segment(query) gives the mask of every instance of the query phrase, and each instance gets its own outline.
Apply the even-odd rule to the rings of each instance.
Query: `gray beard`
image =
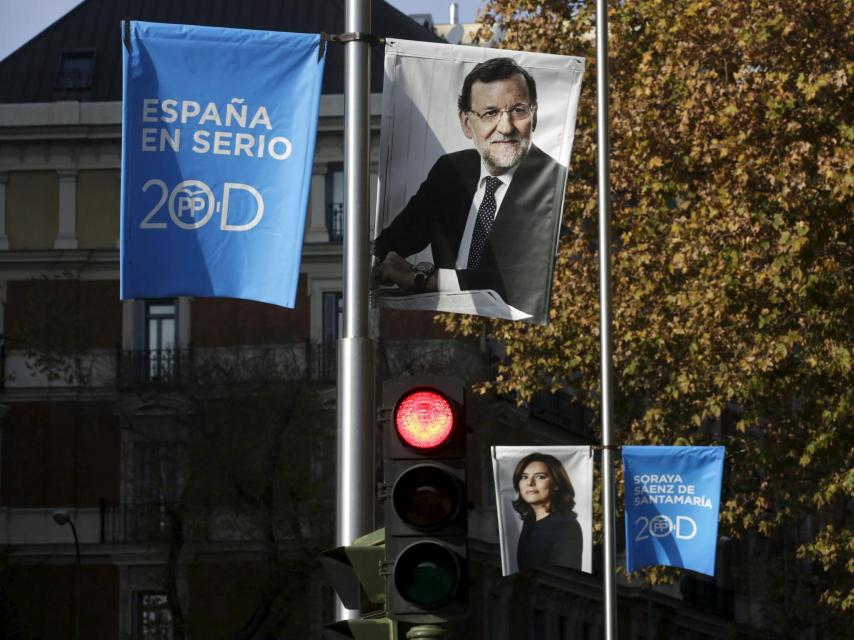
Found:
[[[489,146],[492,140],[487,140],[483,146],[475,142],[475,148],[479,153],[484,164],[491,174],[498,175],[505,173],[519,164],[526,157],[531,145],[531,140],[529,136],[526,140],[520,140],[522,144],[511,153],[498,153]]]

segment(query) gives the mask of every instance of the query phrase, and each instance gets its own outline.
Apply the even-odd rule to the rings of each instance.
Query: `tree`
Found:
[[[720,532],[735,539],[749,537],[780,561],[779,600],[768,586],[766,619],[779,621],[792,634],[819,621],[810,607],[821,601],[830,627],[854,613],[852,511],[854,507],[854,371],[851,366],[854,349],[854,132],[852,94],[854,5],[843,0],[783,0],[774,3],[736,0],[639,0],[611,5],[609,16],[612,169],[613,311],[616,429],[625,444],[725,443],[728,465]],[[445,327],[467,336],[485,332],[505,345],[507,357],[482,389],[517,393],[521,402],[540,389],[575,388],[588,407],[599,405],[598,267],[596,249],[596,194],[594,5],[551,1],[492,0],[484,11],[482,37],[500,24],[505,48],[586,56],[588,63],[567,190],[562,237],[553,284],[550,323],[548,327],[445,316]]]
[[[330,457],[333,415],[315,384],[304,379],[293,351],[283,347],[213,351],[197,357],[187,394],[188,409],[177,414],[178,428],[161,422],[150,426],[144,417],[125,416],[124,424],[144,437],[161,438],[165,427],[180,446],[161,452],[157,464],[167,477],[148,485],[149,495],[140,496],[149,509],[144,519],[155,525],[140,532],[148,543],[165,547],[162,580],[173,638],[209,637],[213,630],[235,640],[278,637],[288,629],[305,627],[307,588],[321,550],[330,546],[333,480]],[[233,610],[212,615],[203,595],[195,594],[189,611],[180,593],[194,562],[186,557],[185,547],[192,542],[197,550],[207,546],[229,551],[253,564],[258,568],[241,602],[228,604]],[[218,616],[225,619],[226,628],[212,622]]]
[[[91,322],[99,309],[87,311],[90,293],[73,274],[32,279],[16,291],[22,310],[10,325],[9,341],[23,351],[30,374],[72,391],[75,434],[86,427],[84,400],[98,384],[118,382],[117,393],[109,401],[127,435],[121,467],[126,486],[125,505],[104,505],[102,527],[109,541],[141,543],[151,548],[162,562],[151,567],[166,615],[143,617],[149,633],[179,639],[220,637],[238,640],[275,637],[309,627],[310,581],[318,572],[319,551],[332,546],[334,479],[334,395],[329,386],[306,379],[306,360],[312,356],[303,344],[194,349],[192,361],[178,351],[140,352],[120,368],[115,349],[96,349],[105,322]],[[15,571],[20,567],[3,556],[0,560],[0,635],[24,633],[15,616]]]

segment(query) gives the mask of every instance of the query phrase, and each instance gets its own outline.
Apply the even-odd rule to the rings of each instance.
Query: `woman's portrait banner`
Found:
[[[391,308],[447,311],[546,324],[552,276],[584,65],[584,58],[443,44],[390,40],[386,43],[377,208],[374,230],[372,281],[374,303]]]
[[[590,446],[555,446],[539,447],[517,446],[494,446],[492,450],[502,567],[502,575],[506,576],[524,570],[551,567],[566,567],[592,573],[592,516],[593,454]]]

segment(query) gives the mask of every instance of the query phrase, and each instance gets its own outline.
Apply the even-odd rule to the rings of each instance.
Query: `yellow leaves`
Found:
[[[838,46],[848,38],[839,19],[814,36],[806,4],[720,3],[709,0],[642,0],[611,5],[616,16],[627,16],[613,23],[612,127],[615,251],[613,255],[615,376],[618,416],[637,415],[625,434],[627,442],[673,444],[680,436],[696,442],[700,432],[711,438],[713,420],[723,421],[731,473],[720,520],[735,532],[759,531],[772,536],[803,512],[820,510],[853,493],[851,476],[854,370],[850,309],[854,308],[851,235],[854,204],[854,128],[850,116],[850,85],[854,67]],[[591,409],[598,407],[598,278],[595,250],[595,111],[592,76],[582,98],[564,219],[571,238],[561,242],[549,328],[543,329],[504,323],[489,324],[489,335],[511,348],[499,381],[504,390],[525,392],[571,379]],[[529,35],[522,20],[514,21],[514,48],[549,41],[549,25],[539,22]],[[712,7],[719,7],[714,38],[706,27]],[[551,33],[555,51],[568,26]],[[844,603],[847,592],[827,597]]]
[[[822,73],[799,74],[794,84],[808,103],[816,100],[820,94],[824,95],[826,88],[830,91],[845,91],[848,84],[848,72],[843,68],[837,68],[828,70]]]

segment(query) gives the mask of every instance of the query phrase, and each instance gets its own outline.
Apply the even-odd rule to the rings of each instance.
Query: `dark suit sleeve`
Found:
[[[388,251],[394,251],[400,255],[406,257],[421,251],[431,244],[431,215],[439,205],[437,201],[441,182],[439,177],[443,171],[443,158],[440,158],[431,169],[426,179],[392,223],[381,232],[374,242],[373,254],[383,261]]]

